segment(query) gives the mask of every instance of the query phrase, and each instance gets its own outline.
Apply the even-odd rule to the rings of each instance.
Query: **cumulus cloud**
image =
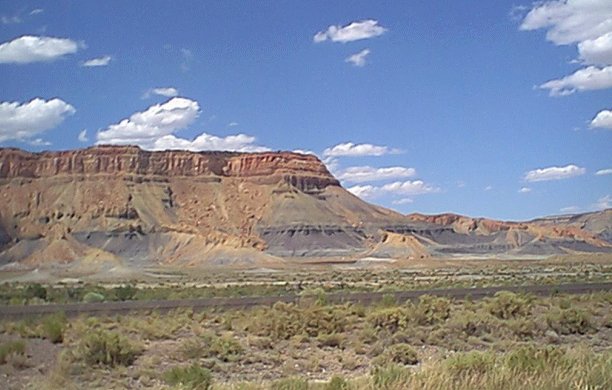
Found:
[[[381,188],[383,192],[396,194],[407,195],[416,195],[430,193],[439,192],[439,188],[435,187],[431,185],[427,184],[421,180],[416,180],[414,181],[399,181],[392,183],[386,184],[383,186]]]
[[[598,199],[596,203],[593,206],[597,209],[602,210],[610,208],[612,208],[612,198],[609,194]]]
[[[78,138],[78,140],[81,142],[88,142],[87,131],[88,130],[84,129],[79,133]]]
[[[212,135],[206,133],[202,133],[193,140],[189,140],[177,137],[173,135],[168,135],[161,137],[154,141],[150,149],[155,150],[177,149],[194,151],[217,150],[221,150],[245,152],[258,152],[269,151],[269,148],[254,144],[256,137],[243,134],[232,135],[224,137],[220,137]]]
[[[150,89],[146,92],[145,93],[142,98],[144,99],[148,98],[152,95],[155,95],[167,97],[175,97],[179,95],[179,90],[173,87],[158,87],[156,88],[152,88]]]
[[[579,91],[606,89],[612,87],[612,2],[608,0],[555,0],[535,3],[532,9],[527,13],[520,26],[521,30],[528,30],[547,29],[547,39],[557,45],[567,45],[576,44],[579,55],[579,62],[590,66],[577,70],[573,74],[541,84],[539,88],[549,90],[550,96],[567,96]]]
[[[551,80],[539,86],[542,89],[548,89],[551,96],[566,96],[574,93],[578,91],[605,89],[612,87],[612,66],[601,68],[593,66],[577,70],[572,74],[559,79]]]
[[[551,167],[540,169],[533,170],[526,173],[524,179],[529,182],[534,182],[565,179],[585,174],[587,169],[571,164],[564,167]]]
[[[595,175],[600,176],[607,175],[611,175],[612,173],[612,168],[607,168],[609,169],[604,169],[598,170],[595,174]]]
[[[612,3],[608,0],[556,0],[552,1],[537,2],[534,7],[528,12],[519,29],[527,31],[541,29],[547,29],[547,39],[557,45],[566,45],[590,39],[594,39],[612,31]]]
[[[606,65],[612,64],[612,32],[608,32],[608,33],[596,38],[583,41],[578,44],[578,48],[581,61],[587,64]]]
[[[590,127],[595,128],[605,128],[612,129],[612,110],[601,110],[590,123]]]
[[[372,198],[379,194],[379,188],[371,185],[357,185],[347,189],[348,191],[361,198],[368,199],[368,198]]]
[[[104,56],[87,60],[82,63],[83,68],[84,67],[98,67],[107,66],[110,62],[112,60],[112,56],[106,55]]]
[[[336,145],[330,148],[326,148],[323,153],[323,157],[360,156],[381,156],[381,155],[398,153],[398,149],[393,149],[386,146],[381,146],[369,144],[355,144],[351,142],[347,142]]]
[[[357,183],[372,181],[388,180],[393,179],[411,177],[416,176],[416,172],[415,168],[399,167],[400,166],[392,167],[375,168],[370,166],[356,166],[354,167],[349,167],[341,171],[337,175],[338,179],[343,181]]]
[[[76,53],[80,45],[76,42],[70,39],[41,36],[22,36],[11,41],[0,44],[0,63],[13,63],[22,64],[36,62],[46,62],[55,60],[69,54]]]
[[[370,50],[369,49],[365,49],[361,51],[350,56],[345,59],[345,62],[353,64],[354,66],[361,67],[365,66],[366,62],[366,57],[370,54]]]
[[[318,32],[313,38],[313,42],[318,43],[330,40],[333,42],[339,42],[343,43],[376,37],[385,33],[387,29],[379,25],[377,20],[368,19],[366,20],[353,22],[345,26],[333,25],[330,26],[325,30]]]
[[[426,183],[421,180],[409,181],[398,181],[381,186],[365,185],[358,185],[348,188],[349,191],[362,198],[374,198],[383,195],[401,195],[405,196],[425,194],[439,192],[440,189],[432,185]]]
[[[98,132],[97,137],[97,144],[134,144],[150,150],[180,149],[196,151],[205,150],[228,150],[250,152],[269,150],[262,146],[254,145],[255,137],[242,134],[220,137],[204,133],[191,140],[177,137],[174,133],[191,125],[197,118],[200,112],[199,104],[195,100],[179,97],[175,97],[164,103],[151,106],[144,111],[135,113],[128,118],[110,126],[105,130]]]
[[[409,198],[403,198],[396,200],[392,201],[392,204],[397,205],[401,205],[410,204],[414,202],[413,199]]]
[[[30,101],[22,103],[16,102],[0,102],[0,142],[8,140],[32,141],[32,139],[35,135],[58,126],[68,116],[73,115],[76,111],[73,106],[57,98],[52,99],[47,101],[40,98],[36,98]]]
[[[170,135],[176,131],[185,128],[195,121],[199,115],[200,111],[199,104],[195,101],[185,98],[181,98],[175,97],[162,104],[157,104],[150,107],[145,111],[132,114],[130,117],[110,126],[105,130],[98,132],[97,137],[98,143],[115,144],[135,144],[140,145],[146,148],[150,148],[157,139],[164,136]]]
[[[294,153],[309,155],[315,155],[316,157],[316,153],[312,152],[314,151],[299,149],[295,149],[291,151]]]
[[[531,188],[527,187],[521,187],[518,192],[521,193],[528,193],[532,191]]]

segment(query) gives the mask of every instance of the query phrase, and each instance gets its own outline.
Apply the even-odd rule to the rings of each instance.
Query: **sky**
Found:
[[[316,154],[348,190],[368,201],[406,213],[454,213],[508,220],[523,220],[546,215],[584,212],[612,207],[612,4],[611,0],[521,1],[279,1],[0,1],[0,147],[16,147],[32,151],[76,149],[101,144],[135,144],[150,151],[166,149],[264,151],[288,150]]]

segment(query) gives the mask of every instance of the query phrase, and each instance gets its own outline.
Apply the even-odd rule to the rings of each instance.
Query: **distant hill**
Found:
[[[99,146],[75,151],[32,153],[13,148],[0,149],[0,266],[36,267],[49,264],[85,265],[90,264],[122,264],[134,267],[144,267],[155,264],[172,264],[190,266],[274,266],[296,258],[321,257],[388,257],[404,259],[456,255],[543,255],[578,252],[612,252],[612,210],[578,215],[543,218],[527,222],[504,222],[447,214],[428,216],[418,214],[404,215],[363,201],[344,189],[316,156],[287,152],[241,153],[230,152],[144,151],[134,146]]]

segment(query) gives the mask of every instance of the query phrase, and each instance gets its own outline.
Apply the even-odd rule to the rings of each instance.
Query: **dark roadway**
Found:
[[[10,318],[14,319],[63,312],[68,316],[83,314],[92,315],[105,315],[120,314],[136,311],[148,311],[155,310],[164,312],[179,308],[189,308],[196,310],[215,308],[221,309],[242,308],[265,305],[269,306],[277,302],[297,302],[301,297],[297,295],[286,295],[284,296],[271,296],[191,299],[147,301],[135,301],[61,304],[0,306],[0,319],[6,319]],[[612,290],[612,281],[603,283],[583,283],[552,285],[511,286],[475,288],[458,288],[418,290],[390,292],[333,293],[327,295],[327,299],[330,304],[354,303],[369,304],[379,301],[386,296],[392,296],[399,302],[418,299],[422,295],[432,295],[460,299],[468,296],[475,300],[494,295],[497,291],[509,291],[544,296],[556,294],[579,294]]]

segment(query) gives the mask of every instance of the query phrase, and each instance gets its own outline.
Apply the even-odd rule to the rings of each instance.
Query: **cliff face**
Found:
[[[284,152],[245,153],[169,151],[155,152],[145,151],[133,146],[101,146],[75,151],[32,153],[16,149],[0,149],[0,178],[41,178],[72,175],[155,176],[165,177],[238,177],[267,183],[283,180],[302,189],[316,189],[321,190],[330,185],[338,186],[339,182],[331,175],[325,166],[315,156]]]
[[[168,151],[151,152],[128,146],[100,146],[76,151],[32,153],[16,149],[0,149],[0,267],[15,263],[33,266],[55,262],[82,263],[118,262],[133,267],[141,267],[156,263],[175,263],[197,265],[230,265],[238,263],[256,266],[282,263],[281,258],[311,256],[376,257],[419,258],[452,254],[551,254],[572,251],[611,251],[609,214],[574,221],[570,224],[543,222],[514,223],[472,218],[450,214],[436,216],[404,215],[366,203],[342,188],[316,156],[284,152],[249,153]]]

